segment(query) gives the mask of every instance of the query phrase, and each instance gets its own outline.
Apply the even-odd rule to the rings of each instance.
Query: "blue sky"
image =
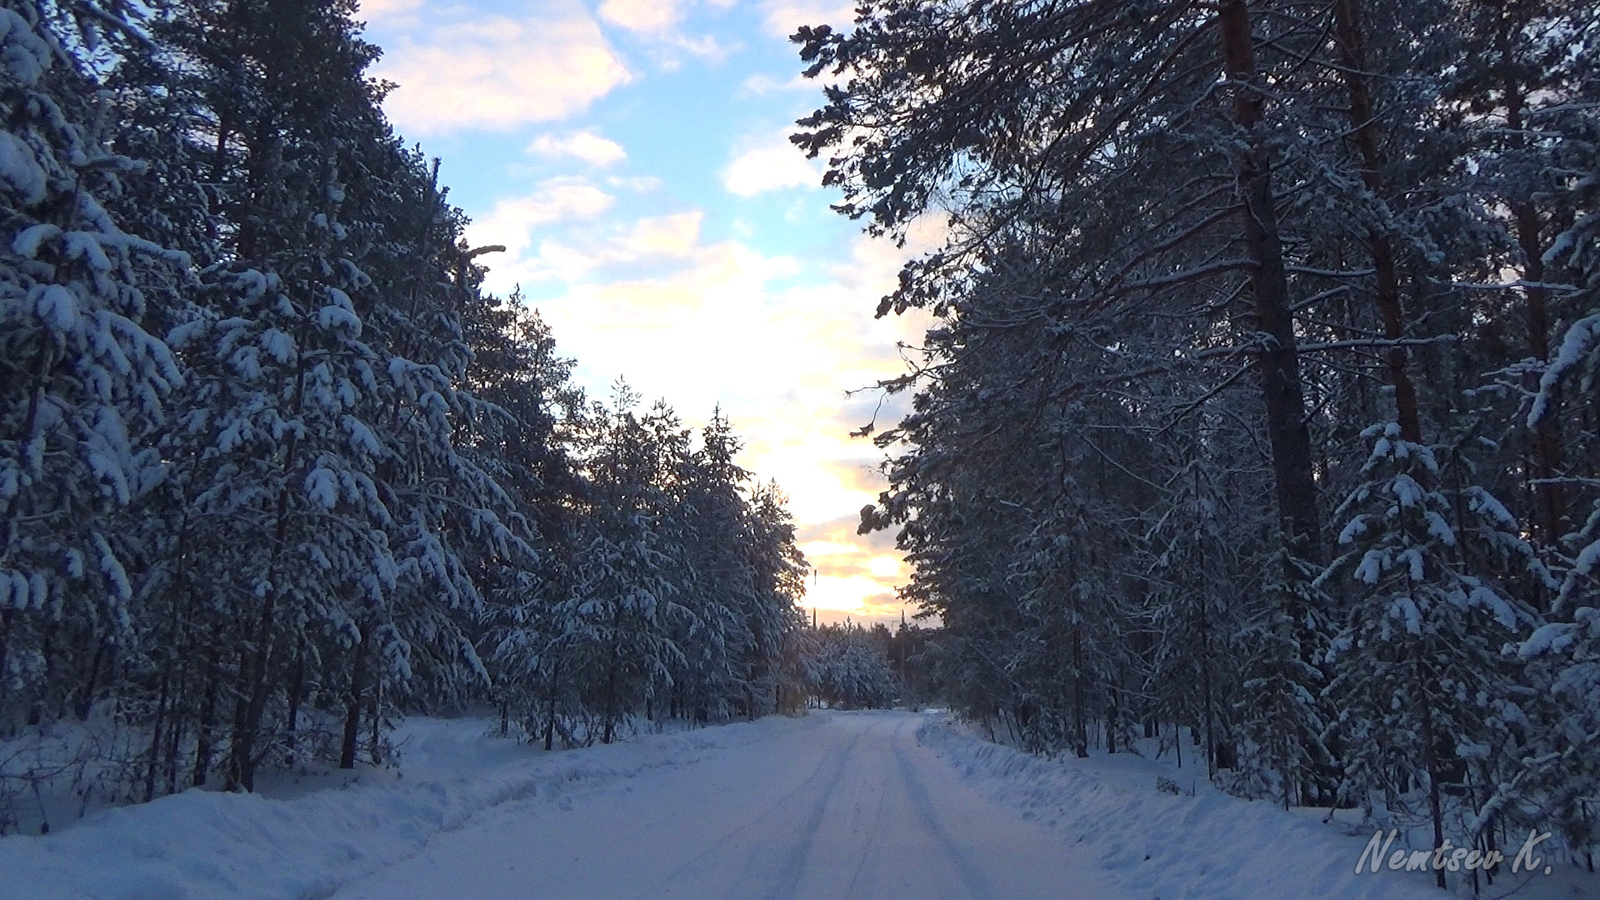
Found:
[[[578,378],[592,396],[607,398],[618,375],[650,398],[665,397],[689,423],[699,425],[719,403],[748,444],[740,462],[788,491],[804,549],[818,572],[806,604],[863,618],[898,617],[901,608],[891,592],[905,572],[890,535],[856,536],[857,511],[884,487],[875,467],[883,455],[868,441],[847,436],[870,417],[878,396],[844,393],[904,371],[895,342],[919,340],[927,318],[872,319],[878,298],[892,287],[901,260],[932,235],[917,235],[905,251],[867,237],[828,207],[838,196],[819,187],[821,168],[787,143],[794,121],[820,104],[820,86],[799,79],[801,64],[786,37],[800,24],[848,23],[851,4],[827,0],[539,0],[523,3],[365,0],[367,36],[386,50],[374,73],[398,84],[385,106],[398,131],[440,159],[452,200],[474,220],[467,235],[474,245],[504,244],[509,252],[489,257],[491,289],[507,294],[517,286],[553,327],[560,347],[579,362]],[[898,418],[893,406],[878,417],[882,427]]]

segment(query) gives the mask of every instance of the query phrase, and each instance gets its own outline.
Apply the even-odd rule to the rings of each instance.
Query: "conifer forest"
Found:
[[[896,594],[913,619],[818,624],[804,596],[815,574],[784,488],[742,465],[737,417],[711,408],[702,428],[622,380],[596,398],[535,302],[485,284],[505,245],[474,245],[435,159],[393,126],[357,0],[0,0],[0,834],[49,832],[52,789],[82,798],[71,814],[191,793],[246,794],[281,772],[403,767],[403,722],[469,714],[531,754],[658,740],[689,760],[746,738],[650,738],[650,732],[779,735],[801,748],[831,722],[904,723],[843,749],[833,782],[879,770],[862,761],[881,737],[888,780],[906,778],[905,821],[932,821],[914,759],[989,759],[959,741],[983,739],[1064,766],[1120,753],[1176,761],[1185,777],[1275,814],[1416,830],[1415,846],[1514,854],[1529,831],[1550,831],[1549,853],[1591,874],[1600,839],[1600,5],[1584,0],[862,0],[847,14],[790,28],[787,65],[813,111],[786,128],[787,153],[814,166],[838,220],[904,252],[876,317],[920,325],[856,436],[881,465],[859,539],[892,538],[906,565]],[[819,886],[799,863],[772,866],[776,896],[868,896]],[[1474,895],[1501,882],[1435,865],[1415,884]],[[893,709],[949,708],[948,725],[920,725]],[[977,897],[1004,881],[944,878]],[[810,757],[794,783],[834,770]],[[733,882],[701,896],[755,896]]]

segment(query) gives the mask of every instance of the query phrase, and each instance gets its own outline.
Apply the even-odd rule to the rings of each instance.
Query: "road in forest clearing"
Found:
[[[586,792],[581,787],[557,803],[533,802],[503,806],[466,828],[437,836],[418,855],[339,890],[335,900],[557,900],[769,898],[849,898],[1114,900],[1126,894],[1062,837],[987,802],[914,738],[920,714],[879,712],[831,715],[817,726],[744,745],[719,749],[686,766],[653,771]]]

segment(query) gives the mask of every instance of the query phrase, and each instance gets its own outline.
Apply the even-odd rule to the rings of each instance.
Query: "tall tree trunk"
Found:
[[[1075,754],[1080,758],[1088,758],[1088,745],[1084,689],[1080,626],[1075,627],[1073,634],[1074,696]]]
[[[219,650],[213,645],[208,648],[206,659],[205,693],[202,701],[197,729],[196,757],[192,781],[194,786],[203,786],[206,782],[211,765],[214,748],[214,733],[220,674],[219,669]]]
[[[113,651],[109,639],[102,637],[97,644],[86,681],[81,690],[78,702],[74,711],[80,721],[87,720],[93,705],[95,694],[99,687],[99,681],[105,657]]]
[[[343,731],[339,767],[343,769],[353,769],[358,742],[360,719],[364,699],[367,662],[369,650],[369,629],[363,625],[360,631],[360,640],[356,646],[352,664],[350,689],[347,701],[347,713]]]
[[[14,620],[15,611],[10,608],[0,611],[0,677],[4,677],[7,670],[9,643]]]
[[[286,731],[285,739],[287,750],[286,764],[292,767],[296,762],[298,714],[304,687],[304,657],[303,648],[297,638],[295,645],[294,660],[287,700]]]
[[[381,765],[383,761],[381,738],[383,691],[384,682],[381,665],[373,680],[373,697],[371,707],[371,716],[369,750],[370,761],[375,765]]]
[[[1244,203],[1243,219],[1245,239],[1254,266],[1250,277],[1257,330],[1268,338],[1256,357],[1268,427],[1277,509],[1290,549],[1295,557],[1314,563],[1322,562],[1320,525],[1297,348],[1284,259],[1271,180],[1271,163],[1264,130],[1264,94],[1256,70],[1249,8],[1245,0],[1222,0],[1218,8],[1224,72],[1234,85],[1234,122],[1242,133],[1241,150],[1235,157],[1235,178]],[[1289,566],[1286,576],[1295,581],[1304,579],[1297,567]]]
[[[1342,63],[1341,74],[1349,94],[1349,113],[1352,141],[1360,158],[1363,184],[1376,198],[1384,199],[1381,167],[1383,160],[1378,142],[1376,111],[1370,86],[1361,0],[1337,0],[1335,7],[1335,32]],[[1376,287],[1375,296],[1385,337],[1393,342],[1403,339],[1405,321],[1394,249],[1389,237],[1376,225],[1372,225],[1365,241],[1374,264]],[[1390,382],[1394,390],[1397,420],[1403,439],[1416,443],[1422,440],[1417,394],[1408,371],[1408,355],[1403,345],[1396,344],[1385,349],[1385,360]]]
[[[1545,273],[1543,258],[1542,219],[1532,200],[1525,198],[1512,198],[1509,203],[1515,225],[1516,239],[1523,256],[1523,279],[1529,356],[1542,363],[1549,360],[1550,327],[1548,307],[1550,292],[1544,285]],[[1533,429],[1529,468],[1534,497],[1534,524],[1543,543],[1551,547],[1557,546],[1565,533],[1566,496],[1562,485],[1553,480],[1559,475],[1564,454],[1559,415],[1552,409]],[[1523,117],[1526,101],[1514,75],[1508,74],[1503,88],[1508,132],[1514,135],[1513,142],[1519,147],[1526,142],[1519,135],[1524,126]],[[1526,385],[1531,390],[1538,390],[1538,374],[1529,374]],[[1559,407],[1560,399],[1558,390],[1552,398]]]
[[[1442,803],[1439,785],[1440,772],[1434,740],[1434,731],[1431,710],[1425,699],[1419,706],[1421,714],[1421,738],[1423,742],[1423,760],[1428,779],[1428,797],[1430,818],[1433,830],[1433,846],[1436,850],[1444,845],[1444,836],[1442,822]],[[1446,889],[1444,869],[1436,869],[1436,885],[1441,889]]]
[[[144,781],[144,801],[149,802],[154,799],[157,775],[164,736],[163,732],[169,699],[171,655],[164,665],[159,685],[155,714],[152,724],[152,733],[148,753],[148,761]]]
[[[552,670],[548,700],[544,733],[544,749],[550,752],[553,748],[553,741],[561,665],[559,656]]]
[[[186,705],[188,677],[188,666],[180,666],[178,670],[178,682],[173,701],[173,711],[169,728],[166,767],[167,793],[172,794],[178,791],[179,756],[183,743],[185,728],[184,716],[178,711]],[[179,655],[187,655],[185,647],[185,653]]]
[[[287,544],[291,491],[300,447],[297,433],[290,431],[282,465],[285,481],[278,495],[273,549],[266,568],[268,590],[263,598],[252,657],[243,668],[246,700],[236,721],[234,743],[228,788],[242,787],[252,791],[256,763],[255,746],[269,688],[268,670],[275,633],[275,604],[280,588],[277,583]],[[307,356],[302,354],[298,360],[290,409],[296,416],[302,411],[306,376]],[[296,336],[297,341],[304,342],[307,338],[307,326],[303,323]]]

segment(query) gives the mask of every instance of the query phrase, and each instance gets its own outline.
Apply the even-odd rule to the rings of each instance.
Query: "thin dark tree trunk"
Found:
[[[1107,743],[1107,753],[1116,754],[1116,731],[1119,719],[1119,708],[1117,702],[1117,697],[1120,686],[1120,677],[1116,682],[1108,685],[1107,696],[1107,711],[1105,728]]]
[[[179,758],[185,729],[185,719],[177,710],[186,705],[188,666],[180,666],[178,672],[178,683],[173,702],[174,710],[169,730],[166,771],[167,790],[169,794],[176,793],[178,789]]]
[[[1383,162],[1377,134],[1377,116],[1369,81],[1361,0],[1337,0],[1335,7],[1335,30],[1343,65],[1341,73],[1349,94],[1349,112],[1352,140],[1361,160],[1361,175],[1366,188],[1380,200],[1384,196],[1381,169]],[[1365,240],[1374,265],[1376,286],[1375,294],[1385,338],[1396,341],[1403,339],[1405,318],[1399,288],[1399,279],[1393,246],[1387,234],[1374,225]],[[1385,358],[1390,382],[1394,389],[1398,425],[1405,440],[1420,443],[1422,438],[1416,390],[1408,371],[1408,355],[1404,347],[1397,344],[1386,349]]]
[[[1421,729],[1421,737],[1424,743],[1423,750],[1424,763],[1429,783],[1428,788],[1429,810],[1433,831],[1433,847],[1437,849],[1443,846],[1444,838],[1442,823],[1442,805],[1439,784],[1439,768],[1434,742],[1432,714],[1424,702],[1420,707],[1422,716]],[[1444,869],[1436,869],[1436,885],[1441,889],[1446,889]]]
[[[288,705],[286,719],[286,729],[287,765],[292,767],[296,761],[298,716],[304,685],[304,661],[303,648],[297,639],[288,697]]]
[[[613,616],[613,637],[607,669],[604,706],[603,744],[611,744],[614,734],[614,723],[618,713],[617,682],[620,663],[620,652],[621,608],[619,604]]]
[[[1565,533],[1566,496],[1562,485],[1555,480],[1561,469],[1564,451],[1558,416],[1552,408],[1533,429],[1530,468],[1535,504],[1534,524],[1545,546],[1557,546]],[[1549,361],[1550,326],[1548,306],[1550,292],[1543,284],[1545,277],[1543,258],[1544,244],[1541,234],[1541,218],[1533,202],[1518,198],[1509,204],[1516,227],[1516,240],[1524,258],[1523,281],[1530,283],[1524,288],[1529,355],[1541,362]],[[1508,132],[1516,135],[1523,127],[1524,99],[1516,82],[1509,76],[1504,89]],[[1538,375],[1529,374],[1528,388],[1538,390]],[[1558,390],[1553,398],[1555,406],[1559,406],[1560,399]]]
[[[9,644],[15,613],[13,609],[0,610],[0,673],[8,672],[7,668]]]
[[[88,677],[82,689],[75,711],[77,717],[80,721],[87,720],[93,705],[95,694],[99,687],[99,681],[105,658],[111,651],[109,640],[102,638],[98,641],[95,653],[92,659]]]
[[[152,734],[148,754],[148,762],[145,774],[144,793],[145,803],[154,800],[157,774],[160,764],[160,752],[163,746],[163,732],[169,699],[171,657],[169,656],[160,680],[155,714],[152,724]]]
[[[552,671],[544,732],[544,749],[550,752],[553,748],[553,738],[554,734],[561,662],[559,656]]]
[[[358,742],[360,718],[363,705],[369,643],[369,630],[362,626],[352,662],[351,681],[347,704],[347,713],[343,731],[339,767],[343,769],[353,769]]]
[[[1267,342],[1255,355],[1268,425],[1277,509],[1291,550],[1295,557],[1314,563],[1322,562],[1320,524],[1295,333],[1276,207],[1272,192],[1271,165],[1264,129],[1264,95],[1256,69],[1249,8],[1245,0],[1221,0],[1218,9],[1224,72],[1234,85],[1234,116],[1243,149],[1235,156],[1236,179],[1243,202],[1244,238],[1254,265],[1250,278],[1255,312],[1254,330],[1266,336]],[[1286,574],[1293,582],[1303,580],[1303,574],[1292,564]]]
[[[217,648],[213,646],[208,649],[206,660],[205,692],[202,702],[197,730],[196,757],[192,781],[194,786],[203,786],[206,782],[212,762],[213,747],[219,675],[219,661]]]
[[[1081,636],[1077,628],[1073,635],[1074,687],[1075,751],[1079,758],[1088,758],[1088,744],[1082,668]]]
[[[383,678],[381,670],[374,676],[373,695],[371,710],[371,721],[369,755],[373,765],[381,765],[383,761],[381,738],[382,710],[383,700]]]

